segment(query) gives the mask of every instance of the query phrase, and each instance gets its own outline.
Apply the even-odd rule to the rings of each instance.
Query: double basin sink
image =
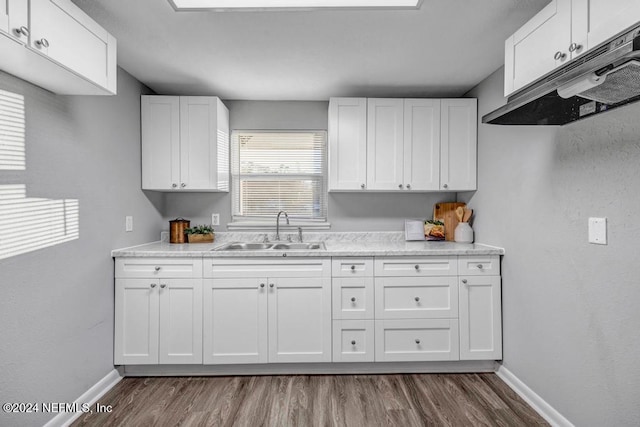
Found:
[[[214,250],[221,251],[231,250],[240,251],[259,251],[266,250],[264,251],[279,250],[324,250],[325,246],[323,242],[313,242],[307,243],[301,242],[299,243],[285,242],[263,243],[249,242],[232,242]]]

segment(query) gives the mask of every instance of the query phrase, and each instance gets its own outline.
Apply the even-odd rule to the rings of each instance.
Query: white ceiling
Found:
[[[232,100],[326,100],[331,96],[404,97],[459,97],[503,64],[504,40],[545,5],[550,0],[425,0],[419,10],[347,10],[276,12],[175,12],[167,0],[72,0],[118,39],[118,64],[159,94],[190,95],[213,95]]]

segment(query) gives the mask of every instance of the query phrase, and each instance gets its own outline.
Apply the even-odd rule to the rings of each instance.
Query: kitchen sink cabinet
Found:
[[[505,96],[509,96],[537,79],[592,49],[609,38],[635,24],[640,18],[640,2],[633,0],[552,0],[548,5],[505,41]]]
[[[463,191],[476,189],[477,103],[476,99],[433,99],[331,98],[329,110],[329,166],[330,172],[329,187],[331,191],[365,190],[382,191]],[[344,105],[350,106],[350,111]]]
[[[263,259],[249,260],[245,259],[215,260],[205,265],[204,344],[204,364],[228,363],[276,363],[331,362],[331,269],[329,259],[314,258],[275,262]]]
[[[229,191],[229,111],[218,97],[166,96],[142,95],[141,100],[142,144],[142,188],[147,190],[166,191],[181,191],[224,192]]]
[[[0,47],[3,53],[0,62],[3,70],[58,94],[71,95],[108,95],[117,93],[116,39],[69,0],[0,0]]]

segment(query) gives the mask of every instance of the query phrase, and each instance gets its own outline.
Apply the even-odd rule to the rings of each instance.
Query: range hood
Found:
[[[539,79],[508,98],[506,105],[482,117],[482,123],[509,125],[562,125],[578,120],[640,100],[640,23],[630,29],[623,32]]]

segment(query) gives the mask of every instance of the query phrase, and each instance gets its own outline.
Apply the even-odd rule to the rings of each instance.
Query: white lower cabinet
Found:
[[[114,361],[115,365],[128,364],[198,364],[202,362],[202,279],[162,279],[158,278],[140,279],[116,278],[115,309],[115,328]]]
[[[333,320],[333,362],[372,362],[375,360],[374,353],[374,320]]]
[[[380,362],[389,361],[432,361],[459,360],[458,323],[457,319],[395,319],[393,320],[375,320],[375,360]]]
[[[329,259],[315,259],[284,261],[257,260],[253,263],[249,260],[214,260],[205,266],[205,278],[204,307],[204,364],[229,363],[276,363],[331,362],[331,269]]]
[[[460,276],[459,283],[460,360],[502,360],[501,302],[501,276],[484,276],[478,275],[476,276]]]

